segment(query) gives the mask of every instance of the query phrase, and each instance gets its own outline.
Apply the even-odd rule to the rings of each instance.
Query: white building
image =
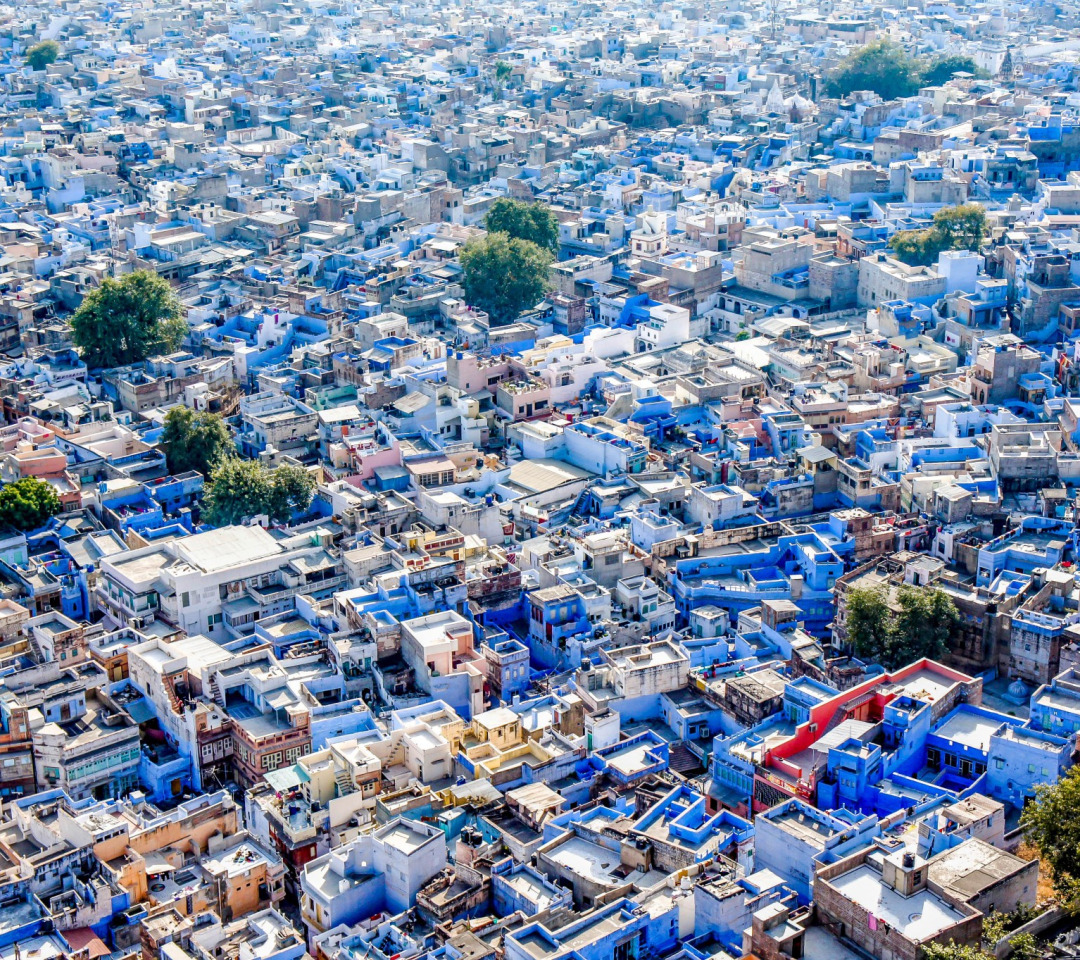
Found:
[[[190,635],[202,634],[218,641],[250,632],[256,620],[293,608],[296,594],[322,595],[344,585],[348,580],[333,558],[307,534],[279,539],[260,527],[230,526],[127,552],[104,560],[96,598],[109,619],[118,626],[144,626],[159,617]]]
[[[637,346],[638,352],[664,349],[680,345],[691,339],[691,323],[690,312],[685,308],[665,303],[656,303],[645,308],[650,319],[637,325]]]
[[[373,833],[360,837],[307,864],[301,877],[301,912],[309,932],[309,945],[317,935],[341,924],[354,924],[384,910],[392,915],[402,912],[415,904],[417,894],[424,884],[447,865],[447,849],[444,832],[434,825],[398,818]]]

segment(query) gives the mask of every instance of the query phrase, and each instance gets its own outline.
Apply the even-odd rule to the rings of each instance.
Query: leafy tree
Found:
[[[512,73],[512,65],[505,61],[501,60],[496,62],[494,73],[494,85],[497,99],[501,99],[502,93],[506,83]]]
[[[926,657],[937,660],[949,650],[949,642],[959,620],[959,614],[951,598],[938,588],[930,590],[904,586],[900,589],[897,598],[901,611],[895,622],[893,657],[894,666]]]
[[[991,947],[1012,931],[1030,921],[1041,912],[1036,904],[1019,903],[1014,911],[1007,913],[994,911],[984,918],[983,929],[983,940]]]
[[[928,265],[935,262],[942,249],[940,235],[930,228],[922,230],[899,231],[890,238],[889,245],[896,257],[908,265]]]
[[[1039,942],[1032,933],[1022,933],[1011,938],[1010,943],[1012,950],[1010,957],[1014,960],[1032,960],[1040,955]]]
[[[502,197],[494,201],[485,218],[486,229],[490,232],[503,232],[514,238],[529,241],[550,252],[553,256],[557,254],[559,245],[558,220],[547,205],[536,203],[529,204],[509,198]]]
[[[985,210],[982,205],[975,203],[967,203],[940,210],[934,215],[932,229],[936,231],[945,245],[942,249],[961,250],[977,250],[985,237],[987,227]]]
[[[173,474],[194,470],[208,476],[220,461],[235,453],[235,445],[230,431],[221,416],[205,412],[196,412],[187,407],[180,406],[170,409],[164,419],[164,427],[161,444],[165,452],[169,471]]]
[[[994,960],[990,955],[973,946],[959,944],[951,940],[947,943],[932,942],[922,945],[922,957],[926,960]]]
[[[1038,849],[1041,860],[1050,866],[1055,890],[1062,899],[1075,903],[1080,892],[1080,766],[1074,766],[1055,783],[1036,786],[1036,798],[1024,807],[1020,821],[1026,840]]]
[[[854,588],[846,597],[846,625],[848,637],[858,656],[876,660],[890,669],[922,658],[939,658],[948,650],[948,643],[959,618],[954,602],[941,590],[904,586],[897,591],[896,602],[898,612],[891,608],[884,591],[876,588]]]
[[[295,513],[305,511],[310,504],[316,485],[315,477],[302,467],[290,465],[282,465],[273,472],[271,480],[271,504],[270,515],[275,518],[288,519]]]
[[[958,73],[968,73],[979,78],[984,78],[989,75],[979,68],[970,56],[960,55],[948,55],[936,59],[927,65],[922,76],[922,86],[936,86],[944,84],[950,80]]]
[[[949,250],[978,250],[986,234],[986,215],[983,207],[975,203],[968,203],[940,210],[934,215],[932,227],[921,230],[899,231],[890,238],[889,245],[896,257],[909,265],[927,265],[935,262],[941,252]]]
[[[887,647],[889,642],[889,625],[892,614],[889,608],[886,593],[882,588],[856,587],[845,593],[845,624],[846,636],[857,654],[871,656]]]
[[[552,260],[551,254],[530,241],[510,237],[507,233],[495,232],[465,245],[459,258],[463,269],[463,287],[467,302],[487,312],[494,326],[513,322],[523,311],[538,304],[550,289],[549,270]]]
[[[72,317],[72,338],[89,367],[113,367],[137,362],[157,354],[173,352],[179,347],[188,330],[182,305],[167,282],[155,273],[147,271],[136,271],[117,280],[107,277],[101,285],[88,293]]]
[[[854,51],[845,58],[832,73],[826,84],[826,91],[830,96],[842,97],[856,91],[871,90],[887,100],[910,96],[917,92],[920,79],[919,63],[908,54],[900,44],[888,39],[881,39],[866,45]]]
[[[253,516],[266,512],[270,494],[267,470],[259,461],[231,458],[219,464],[213,472],[204,490],[202,505],[202,519],[215,527],[239,523]]]
[[[26,62],[35,71],[43,70],[58,59],[61,47],[55,40],[44,40],[34,45],[27,51]]]
[[[12,528],[21,533],[39,529],[52,517],[59,513],[61,506],[58,496],[50,484],[34,477],[27,477],[10,483],[4,484],[0,490],[0,528]]]
[[[214,470],[204,493],[202,518],[214,527],[239,523],[258,515],[265,514],[275,521],[287,522],[295,512],[309,507],[316,485],[314,477],[301,468],[286,466],[271,470],[257,460],[230,458],[220,462]]]

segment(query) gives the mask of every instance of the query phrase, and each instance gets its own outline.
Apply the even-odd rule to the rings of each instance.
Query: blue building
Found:
[[[1004,724],[990,737],[985,793],[992,797],[1020,808],[1035,795],[1036,786],[1056,782],[1072,764],[1072,741],[1033,729]]]
[[[1064,737],[1073,737],[1080,729],[1080,676],[1075,669],[1069,669],[1054,677],[1049,684],[1045,684],[1037,689],[1031,697],[1029,727]]]
[[[760,813],[755,821],[756,837],[755,863],[758,869],[767,869],[781,877],[795,892],[801,904],[811,901],[814,872],[819,865],[834,861],[863,847],[881,833],[877,816],[860,817],[841,812],[825,812],[800,799],[793,798]]]

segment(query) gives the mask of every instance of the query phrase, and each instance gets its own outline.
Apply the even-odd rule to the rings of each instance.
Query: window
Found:
[[[182,606],[186,608],[190,605],[190,597],[189,592],[183,592],[181,598]]]
[[[276,769],[280,764],[282,760],[282,752],[277,752],[264,755],[261,759],[261,765],[263,769],[268,770]]]

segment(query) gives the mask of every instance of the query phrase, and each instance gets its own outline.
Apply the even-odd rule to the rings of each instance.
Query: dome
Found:
[[[1008,688],[1008,693],[1011,698],[1027,700],[1028,695],[1028,688],[1022,679],[1017,678]]]

